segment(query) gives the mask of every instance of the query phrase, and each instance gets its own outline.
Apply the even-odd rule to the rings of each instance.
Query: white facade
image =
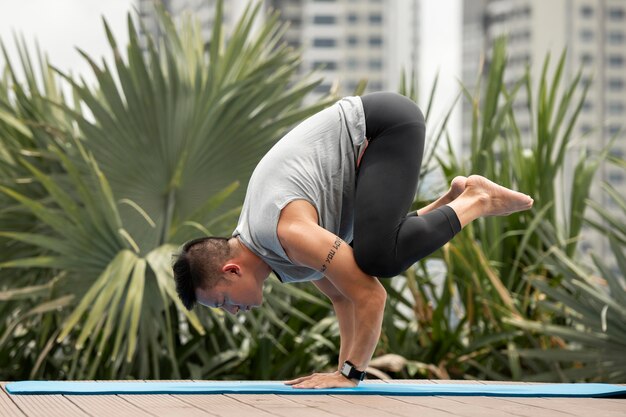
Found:
[[[303,59],[301,70],[304,74],[314,69],[321,69],[323,80],[315,92],[321,94],[328,92],[333,86],[337,88],[340,95],[352,94],[362,79],[368,82],[366,91],[397,90],[400,80],[400,72],[404,68],[410,76],[413,71],[417,72],[419,61],[419,0],[273,0],[269,2],[272,7],[280,10],[284,20],[290,21],[291,28],[287,36],[291,45],[302,47]]]
[[[626,153],[626,136],[624,120],[626,115],[626,0],[464,0],[463,82],[468,86],[475,86],[475,74],[478,67],[476,57],[491,48],[491,43],[496,36],[506,34],[508,38],[507,50],[509,62],[505,79],[508,84],[520,78],[529,64],[533,84],[533,92],[536,92],[546,54],[550,53],[552,71],[563,51],[567,47],[567,55],[562,84],[569,84],[582,69],[583,83],[592,83],[572,136],[573,142],[565,170],[565,184],[570,184],[573,167],[581,152],[597,151],[605,146],[621,130],[621,134],[611,152],[622,159]],[[622,195],[626,195],[626,179],[621,171],[606,163],[599,169],[590,198],[615,214],[623,216],[623,212],[601,192],[600,184],[603,180],[612,184]],[[522,89],[518,94],[515,106],[516,116],[522,135],[529,137],[532,122],[526,109],[527,93]],[[606,241],[591,229],[584,229],[582,248],[585,252],[591,250],[600,255],[611,253]],[[463,149],[469,149],[471,111],[468,104],[463,103]],[[562,192],[556,203],[560,211],[568,214],[570,194]],[[580,97],[582,86],[574,100]],[[550,80],[553,71],[548,73]]]
[[[217,0],[161,0],[160,2],[168,13],[172,16],[175,24],[179,24],[181,19],[186,15],[190,15],[194,19],[198,19],[201,27],[201,32],[204,39],[209,40],[211,36],[211,31],[214,25],[214,19],[216,8]],[[225,0],[223,4],[223,19],[226,34],[230,33],[239,19],[242,15],[248,3],[248,0]],[[138,9],[143,22],[149,32],[154,36],[160,35],[154,11],[154,6],[155,0],[138,0]]]
[[[419,63],[419,0],[264,0],[264,8],[279,10],[283,21],[289,22],[290,27],[284,38],[292,46],[302,48],[302,58],[301,73],[307,73],[314,69],[319,69],[323,80],[314,93],[318,95],[327,93],[334,85],[340,95],[351,95],[361,80],[367,80],[367,91],[398,90],[401,71],[405,70],[409,77],[414,73],[416,77]],[[203,35],[208,41],[213,25],[216,0],[161,0],[176,22],[185,11],[193,13],[201,22]],[[248,3],[248,0],[224,0],[224,19],[226,34],[231,30]],[[149,30],[156,35],[156,27],[152,13],[152,0],[139,0],[139,9]]]

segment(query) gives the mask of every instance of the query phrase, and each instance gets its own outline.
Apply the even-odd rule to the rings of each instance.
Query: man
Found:
[[[354,387],[363,377],[380,335],[386,292],[378,279],[398,275],[411,265],[441,247],[470,222],[480,217],[503,215],[532,208],[533,200],[529,196],[500,186],[481,176],[455,177],[447,193],[426,207],[407,215],[417,187],[424,146],[424,118],[412,100],[394,93],[380,92],[358,97],[347,97],[301,123],[278,142],[259,163],[250,180],[241,215],[236,229],[231,238],[202,238],[186,243],[174,266],[177,291],[187,309],[191,309],[196,301],[205,306],[221,308],[233,314],[261,305],[263,283],[272,271],[284,282],[312,281],[331,301],[338,320],[341,340],[338,371],[330,373],[315,374],[285,382],[296,388]]]

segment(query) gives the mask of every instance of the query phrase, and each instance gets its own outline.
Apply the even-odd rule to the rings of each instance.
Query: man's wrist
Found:
[[[347,360],[343,364],[341,368],[340,373],[342,375],[346,378],[356,383],[357,385],[365,378],[366,374],[365,370],[359,370],[354,364]]]

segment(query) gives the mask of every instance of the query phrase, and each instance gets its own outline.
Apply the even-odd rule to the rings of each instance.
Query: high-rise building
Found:
[[[419,62],[419,0],[270,0],[272,6],[282,11],[284,18],[292,22],[293,28],[289,35],[292,43],[302,47],[303,54],[302,71],[307,72],[320,67],[324,81],[318,86],[317,93],[327,92],[333,84],[337,83],[341,95],[351,94],[356,88],[360,80],[368,80],[367,91],[397,90],[402,69],[410,76],[414,71],[416,75]]]
[[[419,60],[419,0],[264,0],[265,9],[274,9],[280,12],[282,21],[289,22],[289,28],[285,36],[286,42],[302,51],[301,73],[307,73],[316,68],[324,79],[314,93],[320,95],[330,90],[331,86],[336,85],[341,96],[353,93],[361,79],[368,80],[368,91],[397,90],[402,69],[409,75],[417,75]],[[213,25],[216,0],[161,0],[166,9],[176,20],[187,10],[200,19],[203,35],[208,41]],[[231,30],[247,4],[249,0],[226,0],[224,4],[224,21],[226,33]],[[147,29],[153,34],[158,35],[152,4],[154,0],[139,0],[139,10]]]
[[[139,14],[146,29],[150,34],[156,38],[161,35],[158,27],[154,4],[159,2],[164,8],[173,18],[176,23],[187,13],[199,21],[203,38],[209,41],[214,22],[217,0],[138,0],[138,6]],[[227,34],[231,31],[236,23],[243,13],[248,4],[248,0],[227,0],[223,2],[223,23]]]
[[[479,65],[488,52],[495,37],[505,34],[508,39],[508,64],[504,82],[509,85],[522,77],[528,64],[536,92],[546,54],[550,53],[553,70],[561,53],[568,48],[563,77],[566,83],[572,82],[578,72],[582,70],[582,84],[591,84],[572,136],[574,142],[565,167],[565,184],[571,184],[573,167],[581,151],[597,151],[605,147],[615,135],[621,134],[611,151],[613,155],[623,158],[626,153],[626,135],[624,121],[626,114],[626,0],[464,0],[463,45],[463,83],[471,89],[476,84]],[[626,179],[621,171],[609,164],[604,164],[599,169],[590,197],[612,213],[623,218],[623,213],[610,198],[601,192],[600,182],[607,181],[622,195],[626,195]],[[526,141],[531,133],[531,120],[526,108],[527,92],[523,89],[518,93],[514,107],[519,128]],[[610,252],[607,240],[586,226],[583,232],[582,250],[602,255]],[[463,149],[468,150],[471,128],[471,107],[466,101],[463,105]],[[561,192],[556,206],[567,213],[570,196],[566,190]],[[580,99],[582,86],[577,93]]]

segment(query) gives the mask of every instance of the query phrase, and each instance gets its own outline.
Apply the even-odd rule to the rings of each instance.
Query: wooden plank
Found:
[[[532,402],[533,398],[528,398],[525,400],[532,400],[522,404],[515,402],[509,400],[512,398],[496,397],[470,396],[451,396],[445,398],[464,404],[467,409],[478,407],[483,407],[518,416],[539,417],[552,417],[571,416],[571,413],[544,408]]]
[[[6,383],[2,382],[0,385],[0,417],[8,417],[23,416],[25,415],[16,404],[12,399],[12,396],[6,392],[5,387]]]
[[[173,416],[188,416],[195,417],[218,416],[211,411],[196,407],[193,403],[182,401],[177,395],[165,394],[118,394],[117,396],[123,400],[141,409],[145,412],[158,416],[162,415]],[[189,380],[137,380],[131,382],[189,382]],[[117,381],[107,381],[110,382],[130,382],[128,381]]]
[[[139,408],[145,412],[156,415],[179,416],[201,417],[216,416],[208,410],[202,410],[187,402],[182,401],[174,396],[166,394],[117,394],[118,397]]]
[[[470,407],[449,397],[426,396],[420,397],[413,397],[404,396],[400,397],[393,397],[396,399],[410,404],[419,405],[419,406],[441,411],[445,411],[456,416],[479,417],[516,417],[518,414],[508,412],[504,410],[496,410],[492,408],[484,406],[480,404],[476,404]]]
[[[280,396],[273,394],[248,394],[234,395],[228,394],[227,396],[235,399],[265,412],[275,415],[289,417],[296,415],[299,417],[318,416],[334,416],[335,414],[324,411],[315,407],[311,407],[305,404],[298,403],[296,399],[286,397],[298,397],[296,396]]]
[[[390,416],[415,417],[416,416],[442,417],[450,417],[455,415],[443,409],[432,408],[416,403],[402,401],[403,397],[375,396],[338,395],[337,395],[331,396],[356,405],[373,409],[386,413]]]
[[[11,399],[19,408],[24,415],[28,416],[65,417],[79,417],[88,416],[87,412],[61,395],[11,395]]]
[[[64,397],[74,404],[94,417],[98,416],[107,417],[113,416],[118,417],[147,417],[153,415],[138,407],[116,395],[64,395]]]
[[[301,395],[293,396],[284,396],[284,397],[297,402],[332,414],[337,416],[348,417],[384,417],[395,415],[388,410],[375,409],[365,404],[359,403],[358,398],[354,398],[353,401],[347,401],[332,395]],[[385,402],[385,397],[376,396],[379,402]],[[353,397],[362,397],[360,396],[350,396]]]
[[[244,416],[267,417],[274,416],[271,414],[247,404],[237,398],[243,395],[236,395],[228,396],[220,394],[216,395],[198,394],[191,395],[174,395],[175,398],[179,400],[194,406],[194,407],[210,411],[214,415],[222,417],[240,417]]]
[[[597,398],[508,398],[509,401],[525,405],[530,404],[547,409],[571,413],[576,415],[580,415],[597,417],[604,416],[611,417],[626,416],[626,401],[623,401],[621,404]]]
[[[603,398],[600,400],[607,402],[622,403],[623,405],[625,401],[626,403],[626,398]]]

